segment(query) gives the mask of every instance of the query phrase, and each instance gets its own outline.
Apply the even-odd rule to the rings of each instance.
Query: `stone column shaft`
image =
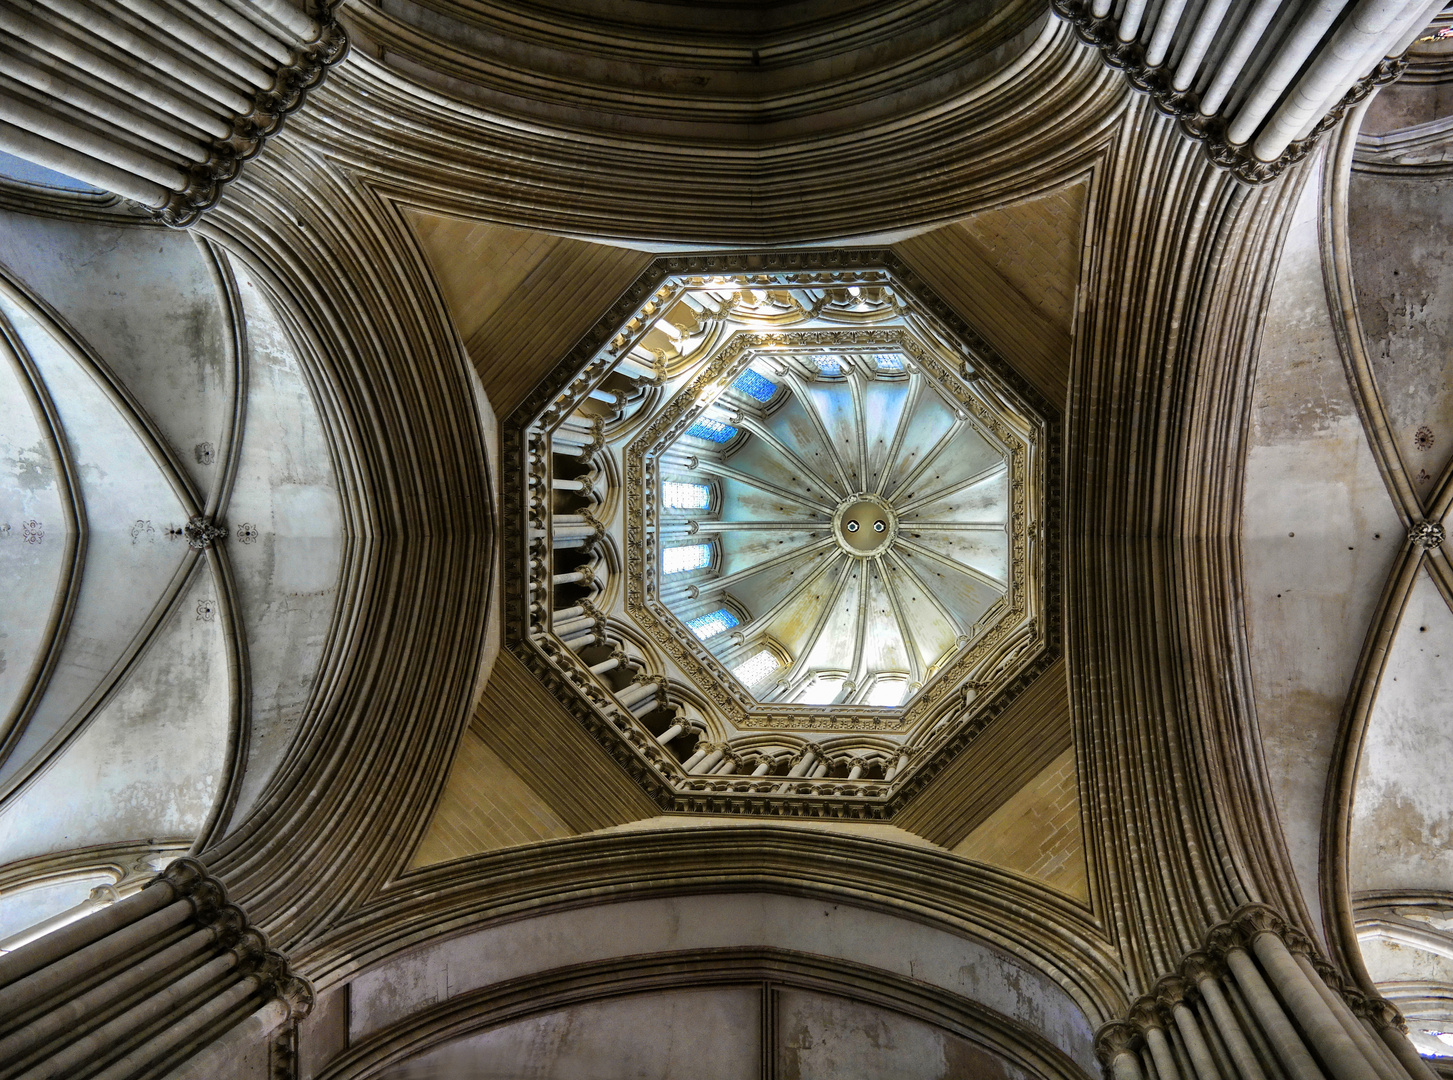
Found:
[[[283,1022],[298,1020],[311,1007],[312,988],[288,972],[286,959],[269,949],[263,935],[247,926],[245,914],[227,902],[224,888],[193,859],[179,859],[134,895],[0,958],[0,1075],[32,1080],[65,1080],[83,1073],[93,1080],[131,1080],[155,1076],[260,1011]]]
[[[1236,947],[1227,951],[1226,962],[1259,1023],[1271,1041],[1274,1050],[1293,1080],[1325,1080],[1324,1075],[1303,1044],[1277,999],[1244,949]]]
[[[1378,1080],[1376,1072],[1343,1026],[1314,987],[1280,938],[1275,933],[1265,932],[1253,936],[1252,947],[1277,988],[1278,993],[1303,1028],[1319,1047],[1324,1048],[1323,1058],[1337,1080]]]
[[[1125,1019],[1108,1022],[1096,1035],[1095,1050],[1107,1076],[1120,1080],[1133,1060],[1142,1074],[1161,1080],[1432,1080],[1432,1075],[1400,1031],[1396,1009],[1386,1002],[1367,1002],[1360,993],[1347,1001],[1344,980],[1326,960],[1315,957],[1311,941],[1268,906],[1251,903],[1207,932],[1204,946],[1184,957],[1177,972],[1159,978],[1153,990],[1134,1001]]]

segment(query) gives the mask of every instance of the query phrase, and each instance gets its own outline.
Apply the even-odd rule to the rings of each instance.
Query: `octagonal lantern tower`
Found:
[[[506,425],[508,569],[506,643],[663,807],[680,810],[829,814],[884,818],[987,724],[1057,654],[1055,418],[1042,399],[888,252],[853,251],[665,257],[658,262],[515,412]]]

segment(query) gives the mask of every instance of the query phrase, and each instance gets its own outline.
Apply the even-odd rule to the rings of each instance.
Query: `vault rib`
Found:
[[[807,391],[805,384],[795,373],[790,371],[784,371],[784,376],[803,406],[819,436],[826,445],[833,468],[837,471],[843,495],[851,494],[857,489],[855,484],[851,481],[849,472],[841,458],[831,433],[826,426],[826,422],[818,410],[817,403]]]
[[[940,614],[949,625],[954,627],[960,636],[966,636],[971,628],[964,626],[958,617],[944,606],[933,591],[927,587],[914,568],[907,563],[897,552],[889,551],[888,556],[899,569],[903,573],[910,577],[924,597]]]
[[[838,560],[847,558],[840,550],[831,558],[825,561],[801,582],[779,600],[765,613],[760,616],[754,616],[743,629],[743,633],[760,628],[765,631],[772,621],[784,610],[806,589],[837,564]]]
[[[798,559],[805,560],[818,550],[833,546],[836,541],[830,536],[817,541],[806,547],[793,549],[727,575],[709,580],[700,590],[702,596],[718,593],[735,586],[757,574]]]
[[[941,498],[945,498],[990,479],[995,473],[1008,470],[1008,463],[1001,460],[981,471],[961,480],[929,492],[902,506],[898,511],[901,517],[922,506]]]
[[[995,578],[977,569],[952,559],[925,546],[903,538],[901,534],[896,542],[908,550],[929,558],[949,568],[997,589],[1002,592],[1007,590],[1007,582]]]
[[[914,483],[919,477],[968,424],[966,419],[956,419],[949,429],[921,459],[905,478],[896,485],[886,496],[891,502],[896,494]]]
[[[733,479],[783,499],[789,500],[818,511],[830,516],[834,508],[827,503],[818,501],[801,493],[795,493],[762,478],[724,464],[709,462],[702,470],[723,479]]]
[[[844,553],[842,557],[843,571],[837,576],[829,601],[821,606],[809,635],[788,669],[787,675],[790,682],[805,668],[805,662],[812,654],[827,622],[834,612],[850,577],[846,563],[850,561]],[[839,561],[835,560],[827,565],[837,566]]]
[[[911,425],[912,416],[916,412],[923,384],[920,380],[915,379],[910,383],[903,407],[898,420],[888,452],[883,461],[883,467],[874,484],[872,493],[882,495],[884,486],[901,451],[903,439]]]
[[[764,424],[753,417],[743,416],[740,421],[742,427],[762,439],[810,477],[824,490],[832,491],[838,486],[826,479],[782,441]]]

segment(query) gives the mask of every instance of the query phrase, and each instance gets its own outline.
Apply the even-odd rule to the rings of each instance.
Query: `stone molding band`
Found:
[[[1249,904],[1207,931],[1202,948],[1185,955],[1177,971],[1158,980],[1153,990],[1133,1002],[1124,1018],[1102,1025],[1095,1038],[1095,1052],[1108,1080],[1210,1080],[1220,1077],[1260,1080],[1283,1075],[1300,1080],[1403,1080],[1407,1077],[1432,1080],[1432,1075],[1405,1037],[1406,1027],[1397,1008],[1385,999],[1367,997],[1344,980],[1308,938],[1267,905]]]
[[[165,1074],[245,1020],[261,1036],[306,1017],[314,1002],[311,983],[291,972],[287,958],[273,949],[200,862],[181,857],[134,895],[0,957],[0,1077],[125,1079]]]

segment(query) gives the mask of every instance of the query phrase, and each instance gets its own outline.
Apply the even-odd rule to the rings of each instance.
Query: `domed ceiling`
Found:
[[[1054,553],[1053,417],[1039,396],[886,252],[816,253],[786,256],[720,256],[662,258],[509,420],[505,459],[517,472],[507,625],[511,647],[664,806],[689,809],[880,816],[985,725],[1057,650],[1048,562]]]

